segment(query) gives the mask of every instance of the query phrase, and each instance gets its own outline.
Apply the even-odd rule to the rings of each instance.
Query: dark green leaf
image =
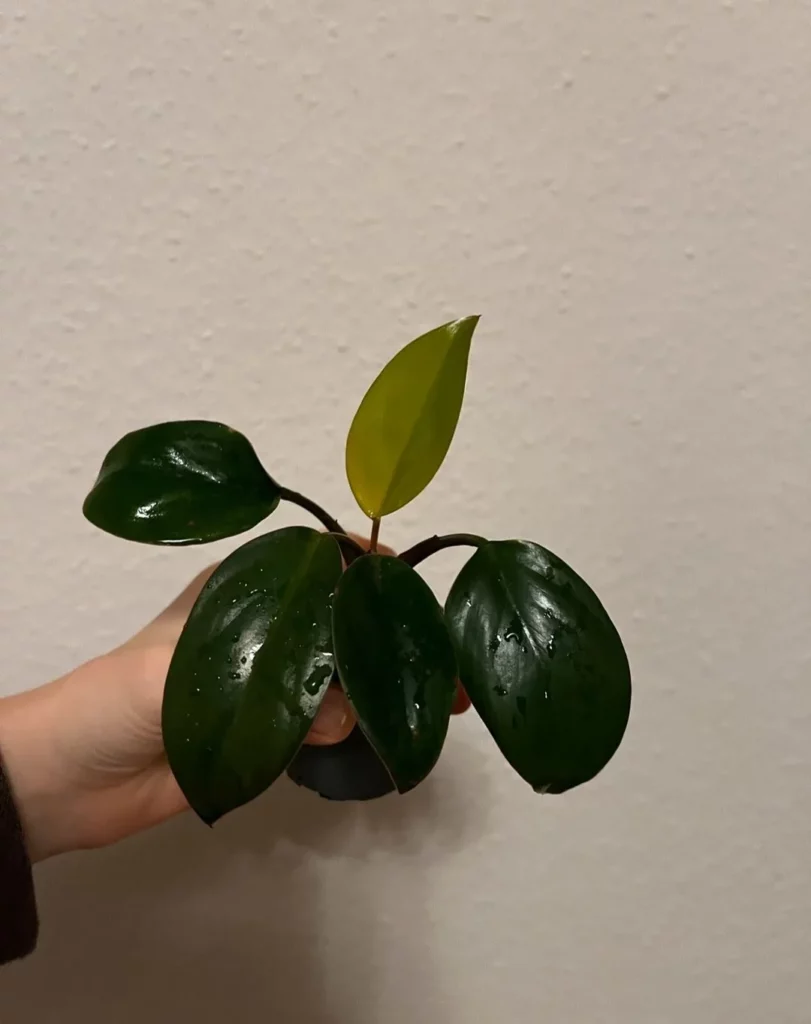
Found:
[[[596,595],[564,562],[536,543],[503,541],[484,544],[465,565],[452,588],[446,604],[447,621],[457,649],[462,684],[506,758],[523,778],[539,791],[562,792],[587,781],[599,772],[614,754],[624,734],[630,711],[631,687],[629,667],[620,637]]]
[[[452,645],[440,608],[428,586],[414,570],[397,558],[375,554],[360,557],[344,572],[336,591],[333,612],[333,630],[336,663],[341,681],[363,731],[386,766],[400,792],[405,792],[417,785],[433,768],[444,743],[455,693],[456,669]]]
[[[277,507],[280,496],[279,487],[265,471],[246,437],[222,424],[206,421],[178,421],[155,425],[125,435],[107,454],[95,484],[84,504],[84,514],[94,525],[116,536],[145,543],[178,545],[204,543],[243,532],[256,525]]]
[[[162,717],[163,736],[170,766],[191,807],[208,823],[257,796],[287,767],[307,734],[332,675],[331,599],[342,570],[340,552],[334,538],[304,527],[292,527],[267,534],[242,546],[222,563],[205,586],[191,612],[172,659],[165,688]]]

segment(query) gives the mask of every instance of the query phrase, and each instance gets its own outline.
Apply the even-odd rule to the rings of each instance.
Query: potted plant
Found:
[[[512,768],[538,792],[561,793],[594,777],[616,752],[630,715],[630,670],[620,637],[597,596],[565,562],[538,544],[520,540],[490,540],[468,533],[431,536],[395,557],[377,550],[381,520],[413,500],[435,476],[451,444],[462,404],[470,347],[478,317],[450,322],[414,340],[393,357],[369,388],[352,422],[346,445],[346,471],[354,497],[371,523],[368,552],[315,502],[277,482],[263,467],[249,441],[240,432],[210,421],[166,422],[127,434],[109,451],[84,505],[85,516],[99,528],[128,540],[163,545],[202,544],[250,530],[287,500],[315,515],[327,532],[300,525],[266,533],[239,547],[218,566],[199,595],[178,642],[167,676],[161,726],[169,763],[192,808],[208,823],[257,796],[285,771],[326,796],[365,799],[395,789],[404,794],[428,776],[443,747],[458,680]],[[329,685],[342,685],[360,727],[336,749],[300,748]],[[435,552],[458,544],[475,549],[452,585],[443,610],[415,567]]]

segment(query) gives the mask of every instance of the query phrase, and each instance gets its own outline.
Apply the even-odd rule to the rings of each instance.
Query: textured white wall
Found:
[[[312,1024],[467,1024],[502,1020],[570,1024],[807,1024],[811,1016],[809,958],[811,563],[811,191],[811,4],[797,0],[652,0],[319,2],[19,0],[0,13],[0,266],[3,690],[33,686],[126,636],[212,557],[212,550],[141,550],[92,531],[79,507],[105,449],[124,431],[167,417],[218,417],[247,432],[274,473],[359,526],[342,468],[343,439],[356,404],[378,367],[408,338],[450,317],[481,311],[466,408],[450,458],[429,492],[386,526],[386,540],[403,545],[436,528],[536,538],[569,560],[597,588],[624,635],[635,673],[635,704],[622,751],[596,783],[560,798],[537,798],[511,773],[473,715],[456,724],[438,772],[412,796],[363,807],[331,806],[285,783],[210,833],[189,817],[106,852],[64,858],[38,871],[44,929],[41,952],[0,976],[2,1024],[278,1021]],[[461,559],[448,553],[429,573],[444,588]]]

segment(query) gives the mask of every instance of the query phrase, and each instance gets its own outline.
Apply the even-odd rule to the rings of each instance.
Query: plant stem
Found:
[[[369,550],[372,553],[377,552],[380,527],[381,522],[380,518],[373,518]]]
[[[365,549],[354,538],[342,533],[340,534],[331,533],[330,536],[334,536],[340,548],[347,567],[357,558],[366,554]]]
[[[345,531],[338,521],[331,516],[315,502],[300,493],[281,487],[280,492],[280,497],[308,511],[324,525],[328,532],[345,535]]]
[[[435,553],[443,549],[458,546],[470,546],[479,547],[487,543],[486,538],[470,534],[453,534],[442,536],[435,535],[420,542],[398,556],[408,564],[413,567]]]

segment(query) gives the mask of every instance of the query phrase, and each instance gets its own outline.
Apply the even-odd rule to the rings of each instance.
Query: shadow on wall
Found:
[[[376,884],[376,865],[394,856],[405,861],[444,858],[475,838],[486,825],[487,779],[474,747],[454,740],[451,753],[424,784],[405,797],[390,796],[368,804],[332,804],[283,780],[261,799],[227,817],[210,832],[190,814],[105,851],[74,854],[40,866],[37,883],[43,929],[39,949],[30,959],[3,969],[0,978],[0,1021],[4,1024],[173,1024],[179,1021],[219,1024],[237,1017],[244,1023],[275,1021],[308,1024],[379,1023],[375,982],[385,950],[380,940],[382,871]],[[410,916],[408,934],[395,928],[397,948],[387,953],[409,970],[409,987],[429,1003],[434,985],[426,906],[423,920]],[[329,877],[342,883],[328,892]]]

